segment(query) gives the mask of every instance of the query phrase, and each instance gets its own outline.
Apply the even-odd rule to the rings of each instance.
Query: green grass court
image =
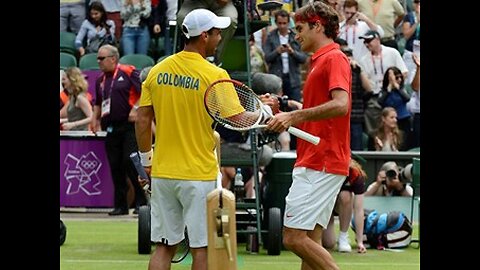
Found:
[[[60,247],[60,270],[105,270],[109,269],[134,270],[148,268],[149,255],[141,255],[137,253],[137,219],[125,220],[88,220],[62,219],[67,227],[67,236],[64,245]],[[420,249],[416,248],[419,243],[412,243],[409,248],[402,249],[398,252],[369,249],[366,254],[331,252],[342,270],[420,270]],[[238,270],[300,270],[300,259],[292,253],[283,249],[280,256],[269,256],[261,246],[258,254],[250,254],[246,251],[244,243],[238,243]],[[172,270],[189,270],[191,262],[190,255],[185,260],[178,264],[172,264]],[[418,226],[414,223],[413,239],[418,237]],[[354,236],[350,229],[350,238],[352,243]],[[355,252],[355,245],[351,247]]]

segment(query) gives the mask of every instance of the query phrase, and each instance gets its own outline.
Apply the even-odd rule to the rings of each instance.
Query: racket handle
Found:
[[[290,134],[295,135],[295,136],[313,144],[317,146],[320,141],[320,138],[311,134],[294,127],[290,126],[287,130]]]
[[[130,157],[134,165],[137,172],[140,176],[142,179],[146,179],[150,180],[150,179],[141,163],[139,154],[135,151],[130,154]],[[150,187],[150,186],[148,183],[143,186],[144,191],[148,191]]]

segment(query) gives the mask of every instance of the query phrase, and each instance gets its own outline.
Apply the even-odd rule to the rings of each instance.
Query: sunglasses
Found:
[[[108,57],[112,57],[112,55],[108,55],[110,56],[99,56],[98,55],[97,60],[102,61],[106,58]]]
[[[396,80],[402,79],[403,81],[403,76],[399,75],[400,76],[395,76]]]
[[[420,4],[420,1],[414,1],[414,3],[419,4]]]

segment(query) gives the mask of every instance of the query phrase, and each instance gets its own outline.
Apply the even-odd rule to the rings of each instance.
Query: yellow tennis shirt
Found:
[[[182,51],[165,59],[152,68],[142,86],[142,91],[139,106],[153,106],[156,124],[155,143],[152,168],[152,177],[192,180],[211,180],[216,179],[218,169],[214,153],[215,143],[212,126],[213,121],[206,111],[204,104],[204,94],[209,85],[218,79],[231,79],[226,71],[208,62],[198,53]]]

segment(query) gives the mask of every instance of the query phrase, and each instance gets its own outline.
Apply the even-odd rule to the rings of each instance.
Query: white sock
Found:
[[[339,234],[339,238],[345,239],[348,238],[348,232],[344,232],[340,231]]]

